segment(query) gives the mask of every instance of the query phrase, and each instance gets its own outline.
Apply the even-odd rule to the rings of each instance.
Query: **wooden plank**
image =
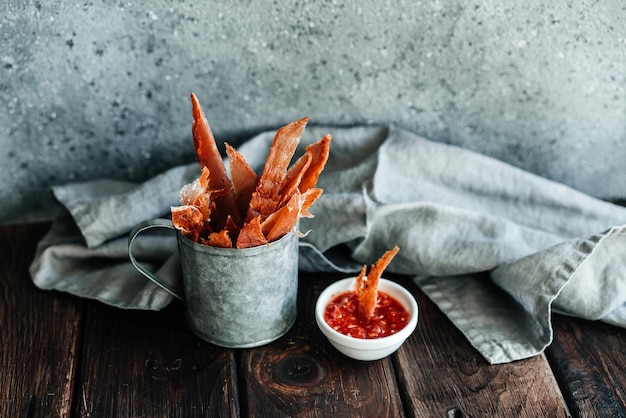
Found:
[[[186,324],[182,304],[176,302],[160,312],[122,310],[91,302],[88,308],[85,336],[84,358],[77,394],[77,416],[87,417],[156,416],[182,417],[221,416],[227,417],[239,415],[236,364],[233,350],[225,350],[205,342],[193,335]]]
[[[412,417],[513,417],[568,417],[568,411],[548,363],[543,355],[526,360],[500,365],[489,365],[433,303],[411,282],[404,279],[403,283],[416,296],[420,309],[420,321],[416,330],[409,340],[400,349],[394,357],[395,364],[403,394],[403,399]]]
[[[554,316],[554,341],[546,353],[555,370],[555,374],[561,386],[566,400],[574,417],[626,417],[626,329],[620,328],[599,322],[586,321],[558,315]]]
[[[33,285],[28,272],[28,267],[34,255],[36,244],[49,228],[48,223],[27,226],[0,227],[0,417],[39,417],[48,416],[61,417],[70,416],[72,397],[82,324],[82,301],[66,294],[39,290]]]
[[[298,318],[297,322],[288,334],[275,342],[263,347],[241,351],[238,360],[240,366],[242,393],[242,412],[244,416],[257,417],[326,417],[330,416],[345,417],[401,417],[405,416],[397,388],[391,358],[373,362],[362,362],[349,359],[334,349],[317,328],[314,318],[314,303],[324,287],[339,277],[307,275],[301,274],[300,279]]]

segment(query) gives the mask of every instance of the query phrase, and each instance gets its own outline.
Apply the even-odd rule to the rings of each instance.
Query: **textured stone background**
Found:
[[[50,185],[101,177],[141,180],[174,165],[193,160],[189,92],[197,93],[219,140],[239,141],[248,135],[309,114],[312,124],[394,124],[435,140],[470,148],[603,198],[626,198],[626,12],[623,0],[593,2],[561,0],[541,1],[373,0],[212,2],[170,1],[7,1],[0,2],[0,224],[50,218],[54,212],[47,190]]]

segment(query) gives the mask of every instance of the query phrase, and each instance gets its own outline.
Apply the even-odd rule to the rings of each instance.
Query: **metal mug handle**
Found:
[[[183,296],[178,291],[168,284],[164,282],[144,267],[137,261],[132,253],[132,246],[136,238],[141,232],[153,228],[164,228],[176,230],[172,223],[172,221],[168,219],[156,218],[158,219],[147,220],[140,223],[135,226],[130,233],[128,243],[128,254],[131,262],[136,269],[155,284],[175,297],[181,300],[184,300]]]

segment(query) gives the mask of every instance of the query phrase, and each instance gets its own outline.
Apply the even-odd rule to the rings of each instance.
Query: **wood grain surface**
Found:
[[[547,355],[551,362],[557,379],[561,385],[564,396],[572,408],[572,415],[576,417],[626,417],[626,329],[599,322],[586,321],[558,315],[554,317],[555,338],[553,344],[547,349]]]
[[[39,291],[31,282],[28,268],[35,252],[36,244],[48,229],[48,225],[37,225],[0,228],[0,374],[0,417],[43,416],[70,416],[81,343],[83,302],[62,293]]]
[[[427,297],[406,277],[394,277],[417,297],[421,314],[416,331],[396,354],[376,362],[354,361],[337,352],[317,329],[313,315],[315,300],[324,287],[342,276],[300,274],[298,323],[284,337],[266,346],[242,350],[225,349],[209,344],[194,335],[186,325],[183,303],[175,302],[160,312],[123,310],[53,291],[37,290],[27,272],[38,242],[50,225],[0,226],[0,417],[335,417],[433,417],[446,418],[483,417],[626,417],[626,330],[601,323],[554,316],[554,342],[544,355],[503,365],[490,366]]]

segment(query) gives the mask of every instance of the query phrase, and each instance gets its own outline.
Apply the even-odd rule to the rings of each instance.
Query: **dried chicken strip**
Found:
[[[200,177],[182,188],[179,194],[179,200],[182,206],[190,205],[194,206],[200,210],[205,220],[210,220],[210,208],[211,194],[209,191],[209,170],[207,167],[203,167],[202,172]]]
[[[211,218],[211,213],[214,208],[213,200],[217,197],[223,196],[228,190],[226,189],[210,190],[209,185],[209,179],[210,173],[207,167],[203,167],[201,176],[190,183],[183,186],[179,194],[179,200],[182,206],[194,206],[201,212],[206,222],[209,222]]]
[[[202,171],[201,176],[190,183],[183,186],[179,193],[179,202],[183,205],[195,205],[199,200],[206,192],[208,188],[208,180],[209,172],[208,168],[204,167]]]
[[[236,246],[238,248],[248,248],[267,244],[268,242],[262,231],[260,220],[260,216],[256,216],[248,222],[246,222],[239,232],[239,235],[237,239]]]
[[[397,246],[385,252],[371,267],[369,273],[365,277],[363,268],[357,280],[356,289],[358,303],[357,314],[362,320],[367,321],[373,316],[376,305],[378,283],[382,274],[399,250],[398,246]]]
[[[363,293],[363,290],[365,286],[366,277],[367,273],[367,265],[363,265],[356,279],[355,286],[354,290],[357,295],[357,296]]]
[[[301,195],[297,189],[287,204],[268,216],[265,221],[261,223],[262,229],[265,236],[269,242],[275,241],[291,231],[294,231],[298,221],[299,217],[301,202]]]
[[[330,151],[331,135],[329,134],[322,138],[321,140],[306,147],[305,152],[311,156],[311,163],[301,181],[300,180],[299,190],[303,193],[311,188],[316,186],[320,175],[324,168],[329,156]]]
[[[279,191],[289,165],[309,119],[310,118],[306,117],[280,128],[277,132],[272,144],[257,186],[251,200],[246,219],[251,219],[257,215],[261,215],[261,221],[276,210],[280,200]]]
[[[173,225],[185,236],[194,242],[198,242],[199,237],[204,227],[205,221],[204,217],[201,212],[197,207],[190,205],[184,205],[186,206],[171,207],[172,221]]]
[[[326,163],[329,155],[330,147],[331,135],[327,135],[319,141],[306,147],[305,153],[288,171],[281,188],[281,205],[289,199],[296,186],[303,195],[304,199],[300,213],[300,216],[309,217],[313,217],[308,209],[319,197],[322,193],[322,189],[317,189],[313,190]]]
[[[231,245],[232,247],[232,243],[236,242],[238,234],[239,234],[240,228],[238,225],[236,225],[230,216],[228,216],[224,228],[228,233],[231,240]]]
[[[226,150],[229,160],[229,164],[232,184],[235,195],[236,204],[240,213],[242,218],[246,215],[248,206],[249,206],[251,197],[258,183],[258,176],[239,152],[229,144],[225,144]]]
[[[191,92],[192,112],[193,119],[192,132],[197,158],[201,168],[207,167],[211,174],[209,181],[211,189],[226,189],[230,191],[223,196],[216,199],[216,206],[220,208],[214,222],[216,226],[222,227],[226,219],[226,215],[230,214],[237,225],[242,221],[236,208],[232,186],[228,177],[213,134],[196,95]]]
[[[299,186],[302,178],[310,166],[311,160],[311,154],[305,153],[288,171],[284,178],[280,188],[279,195],[280,197],[279,206],[283,206],[289,201],[296,190],[299,190]]]
[[[215,247],[226,248],[232,248],[233,245],[230,237],[228,231],[225,229],[219,232],[214,232],[210,233],[208,237],[205,241],[201,241],[203,244]]]
[[[212,172],[211,182],[211,187],[219,188],[230,187],[230,182],[226,173],[224,165],[211,129],[206,118],[196,95],[191,92],[192,111],[193,121],[192,128],[192,132],[197,159],[201,168],[206,167]]]
[[[302,217],[312,218],[314,217],[309,210],[313,203],[322,195],[323,191],[321,188],[317,188],[313,187],[314,188],[309,188],[306,192],[302,193],[302,202],[299,216]]]

